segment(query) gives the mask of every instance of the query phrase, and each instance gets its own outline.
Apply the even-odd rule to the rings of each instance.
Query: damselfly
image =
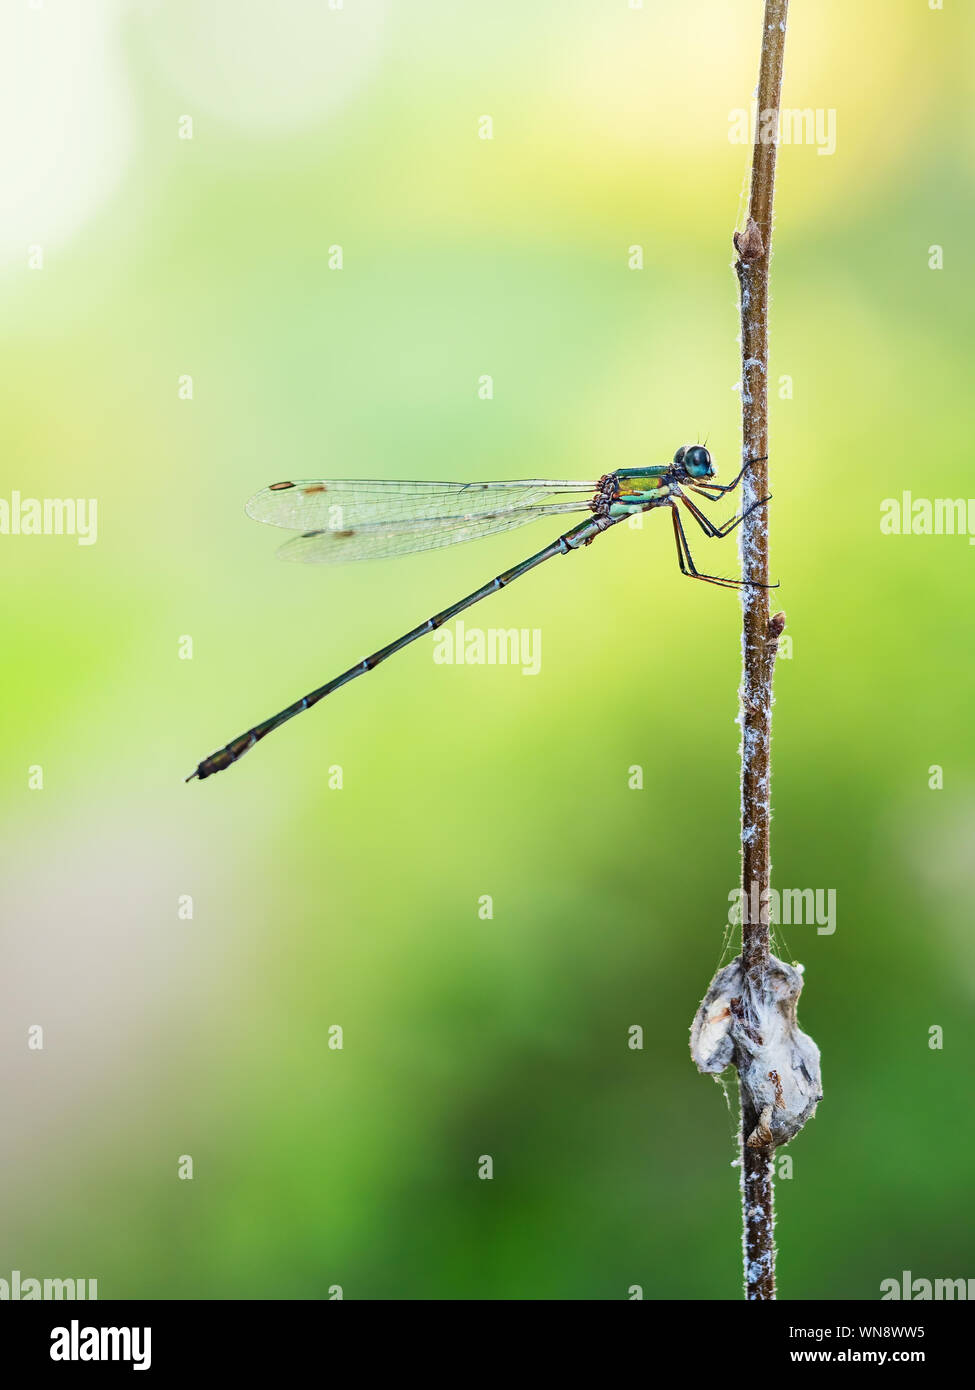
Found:
[[[769,498],[761,498],[722,525],[715,525],[687,494],[686,488],[714,502],[737,489],[749,465],[763,460],[749,460],[731,483],[719,485],[709,451],[701,444],[678,448],[671,464],[612,472],[595,481],[526,480],[473,483],[347,480],[287,481],[270,485],[251,498],[245,509],[253,519],[302,532],[279,549],[281,557],[306,562],[340,563],[430,550],[491,535],[551,516],[587,511],[592,514],[541,550],[284,709],[245,732],[202,761],[186,781],[205,778],[228,767],[264,737],[334,691],[552,557],[576,551],[613,526],[637,514],[662,507],[670,508],[680,569],[684,575],[730,589],[761,584],[700,573],[694,565],[678,505],[684,506],[708,538],[723,538]]]

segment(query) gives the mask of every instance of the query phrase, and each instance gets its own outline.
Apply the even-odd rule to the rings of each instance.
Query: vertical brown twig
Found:
[[[735,233],[741,316],[743,461],[757,460],[744,475],[743,510],[768,493],[768,296],[776,154],[788,0],[765,0],[748,222],[743,233]],[[770,878],[770,746],[773,667],[785,615],[770,616],[768,588],[747,586],[742,591],[743,621],[743,670],[740,694],[741,754],[742,970],[746,993],[762,998],[769,961],[768,901]],[[754,1141],[759,1118],[742,1094],[741,1168],[745,1286],[747,1299],[764,1300],[775,1298],[773,1147]],[[768,509],[760,507],[740,527],[743,576],[758,585],[769,585]]]

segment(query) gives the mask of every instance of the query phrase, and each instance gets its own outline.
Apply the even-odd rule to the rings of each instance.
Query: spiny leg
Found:
[[[680,569],[685,576],[712,583],[719,587],[739,589],[745,587],[779,587],[776,585],[765,585],[749,580],[740,580],[703,574],[696,569],[676,504],[671,502],[671,508]]]
[[[675,503],[670,503],[680,570],[685,576],[703,580],[714,584],[719,587],[734,588],[742,587],[741,582],[714,576],[702,575],[697,571],[690,553],[685,533]]]
[[[748,516],[771,499],[771,495],[759,499],[749,506],[744,512],[733,517],[721,525],[717,525],[698,508],[685,494],[681,494],[681,499],[700,525],[702,530],[711,538],[724,538],[729,534]]]

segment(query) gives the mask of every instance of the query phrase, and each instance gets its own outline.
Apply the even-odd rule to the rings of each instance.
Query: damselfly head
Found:
[[[705,479],[715,476],[715,471],[709,451],[702,445],[681,446],[674,456],[674,464],[685,471],[688,476],[697,479]]]

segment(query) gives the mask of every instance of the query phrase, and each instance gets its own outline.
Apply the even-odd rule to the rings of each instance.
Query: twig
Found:
[[[778,121],[789,0],[765,0],[748,222],[744,232],[735,234],[741,315],[743,461],[761,459],[747,470],[742,511],[768,493],[768,293]],[[765,995],[769,958],[768,902],[770,879],[770,747],[773,668],[778,642],[786,621],[780,612],[770,619],[768,588],[748,586],[742,590],[743,624],[743,663],[740,696],[741,752],[742,970],[745,993],[759,999]],[[745,1289],[749,1300],[770,1300],[775,1298],[773,1147],[763,1139],[769,1133],[741,1088],[742,1108],[740,1145]],[[740,527],[743,576],[758,585],[769,585],[768,509],[759,507]],[[753,901],[759,903],[758,920],[748,910]]]

